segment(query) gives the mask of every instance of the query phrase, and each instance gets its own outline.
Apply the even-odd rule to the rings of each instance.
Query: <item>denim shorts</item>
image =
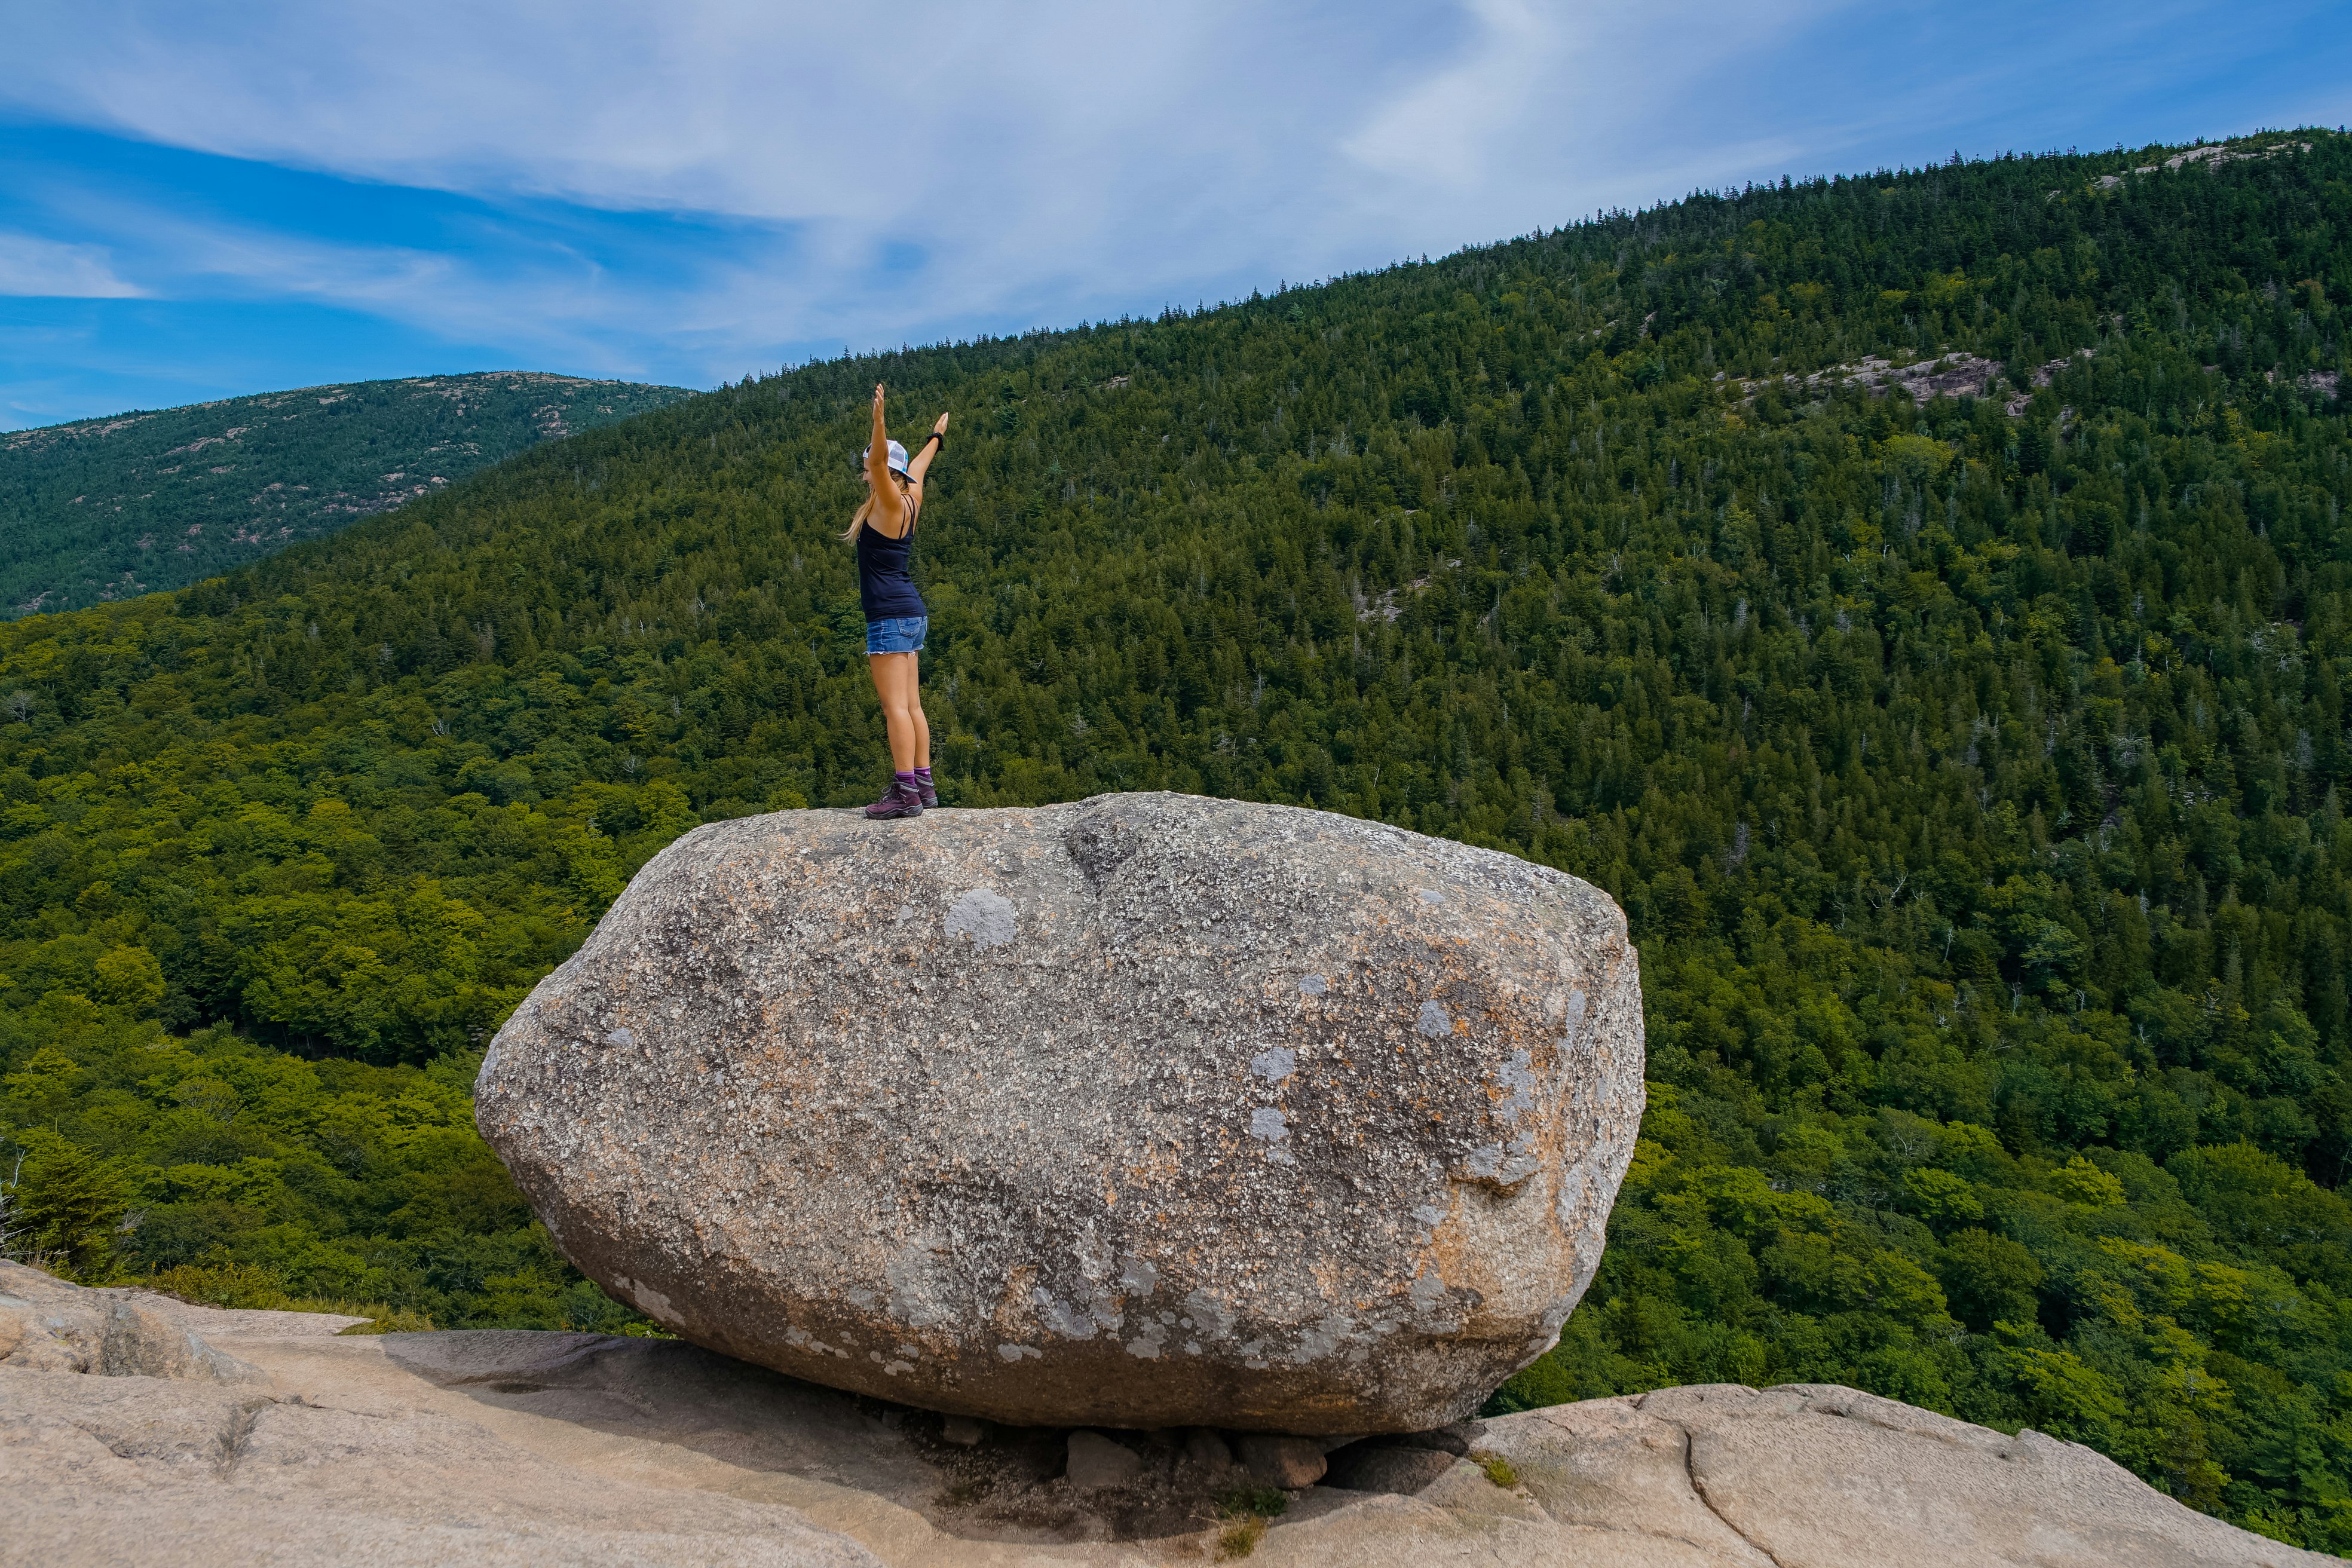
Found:
[[[920,651],[924,646],[928,624],[928,616],[911,616],[867,621],[866,650],[867,655],[909,653]]]

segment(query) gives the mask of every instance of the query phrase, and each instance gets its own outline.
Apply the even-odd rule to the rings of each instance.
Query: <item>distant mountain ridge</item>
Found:
[[[685,389],[527,372],[499,372],[320,385],[0,434],[0,617],[66,609],[188,584],[410,500],[538,443],[610,423],[692,395]]]

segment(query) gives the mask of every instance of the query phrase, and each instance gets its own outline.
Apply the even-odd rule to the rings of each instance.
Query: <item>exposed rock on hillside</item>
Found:
[[[479,1078],[478,1121],[568,1255],[593,1278],[695,1342],[814,1380],[942,1410],[1024,1424],[1222,1426],[1321,1434],[1412,1430],[1455,1420],[1554,1340],[1591,1277],[1642,1111],[1642,1025],[1635,962],[1618,908],[1586,883],[1517,858],[1317,811],[1140,794],[1043,809],[931,813],[910,824],[803,811],[704,826],[665,851],[622,896],[583,950],[540,985],[499,1037]]]
[[[1744,402],[1753,400],[1763,389],[1777,386],[1790,392],[1809,392],[1820,396],[1840,386],[1863,389],[1878,397],[1898,389],[1922,406],[1937,395],[1981,397],[2004,370],[2000,362],[1959,352],[1899,364],[1878,355],[1868,355],[1854,363],[1835,364],[1801,377],[1794,373],[1738,382]],[[2047,375],[2042,375],[2034,384],[2046,384]]]
[[[2246,140],[2230,142],[2207,144],[2189,149],[2161,161],[2160,168],[2171,172],[2200,165],[2214,170],[2229,163],[2311,152],[2310,142],[2285,141],[2260,143]],[[2095,183],[2099,189],[2112,189],[2124,183],[2126,176],[2119,174],[2101,175]],[[2158,163],[2134,167],[2129,174],[2143,176],[2158,172]]]
[[[796,1382],[681,1343],[558,1333],[472,1332],[335,1338],[344,1318],[214,1310],[144,1297],[132,1303],[257,1369],[257,1384],[30,1370],[0,1362],[0,1563],[98,1568],[153,1562],[186,1568],[278,1564],[567,1564],[571,1568],[998,1568],[1054,1563],[1132,1568],[1206,1562],[1234,1526],[1234,1500],[1262,1484],[1217,1432],[1059,1432],[976,1426]],[[2336,1561],[2280,1546],[2185,1509],[2088,1450],[2029,1432],[2010,1437],[1847,1389],[1713,1387],[1590,1402],[1338,1450],[1324,1482],[1291,1492],[1250,1561],[1316,1568],[1422,1568],[1446,1563],[1633,1568],[1874,1568],[1893,1562],[1955,1568],[2305,1568]],[[25,1297],[26,1269],[0,1264],[0,1290]],[[102,1314],[131,1296],[110,1294],[70,1310]]]

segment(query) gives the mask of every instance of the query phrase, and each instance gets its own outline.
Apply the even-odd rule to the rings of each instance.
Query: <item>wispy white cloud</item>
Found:
[[[1817,0],[1321,0],[1274,6],[1228,0],[1038,0],[1022,5],[905,0],[878,23],[867,8],[782,0],[404,0],[401,6],[320,6],[301,0],[88,0],[14,9],[0,113],[380,185],[388,208],[421,190],[450,194],[430,233],[317,222],[221,188],[142,189],[113,203],[68,181],[44,197],[63,219],[19,226],[90,243],[0,254],[0,274],[174,297],[289,298],[365,313],[518,360],[703,382],[824,345],[878,346],[1220,297],[1476,242],[1738,180],[2044,145],[2226,132],[2342,98],[2320,50],[2282,45],[2328,20],[2328,0],[2095,0],[2051,13],[2044,0],[1985,0],[1973,9]],[[2309,79],[2265,99],[2262,83],[2293,66]]]
[[[1545,16],[1527,0],[1473,0],[1471,9],[1480,24],[1480,35],[1463,57],[1420,81],[1394,100],[1378,108],[1343,147],[1370,170],[1409,178],[1469,184],[1477,182],[1491,137],[1515,122],[1520,102],[1537,84],[1562,68],[1568,26],[1561,18]]]
[[[1653,0],[1638,5],[1562,6],[1536,0],[1465,0],[1467,35],[1458,50],[1430,59],[1404,89],[1371,105],[1339,146],[1355,177],[1350,225],[1362,234],[1405,231],[1416,248],[1450,248],[1465,240],[1556,224],[1601,206],[1643,205],[1776,167],[1807,141],[1785,117],[1747,123],[1720,112],[1737,78],[1854,0],[1754,0],[1733,7],[1691,0]]]
[[[496,195],[542,195],[612,207],[701,211],[797,226],[803,266],[836,298],[892,246],[929,259],[911,279],[925,299],[961,310],[1113,280],[1131,295],[1267,271],[1298,275],[1387,261],[1402,252],[1394,220],[1430,212],[1431,186],[1442,184],[1454,242],[1513,233],[1564,215],[1594,171],[1550,155],[1563,123],[1604,123],[1637,107],[1612,51],[1667,48],[1651,6],[1611,0],[1570,11],[1521,0],[1256,7],[1236,0],[981,6],[934,1],[896,8],[882,26],[854,7],[681,0],[664,5],[416,0],[394,11],[266,3],[237,7],[97,2],[37,16],[5,92],[28,109],[181,146],[394,182]]]
[[[94,245],[65,243],[29,235],[0,231],[0,296],[99,299],[137,297],[144,291],[115,275],[107,249]]]

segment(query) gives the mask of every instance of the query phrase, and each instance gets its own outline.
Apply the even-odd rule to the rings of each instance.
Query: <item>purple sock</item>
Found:
[[[913,772],[894,772],[894,776],[900,789],[905,793],[913,794],[918,790],[918,773]]]
[[[915,769],[913,776],[922,784],[929,784],[933,782],[931,767],[924,766]]]

